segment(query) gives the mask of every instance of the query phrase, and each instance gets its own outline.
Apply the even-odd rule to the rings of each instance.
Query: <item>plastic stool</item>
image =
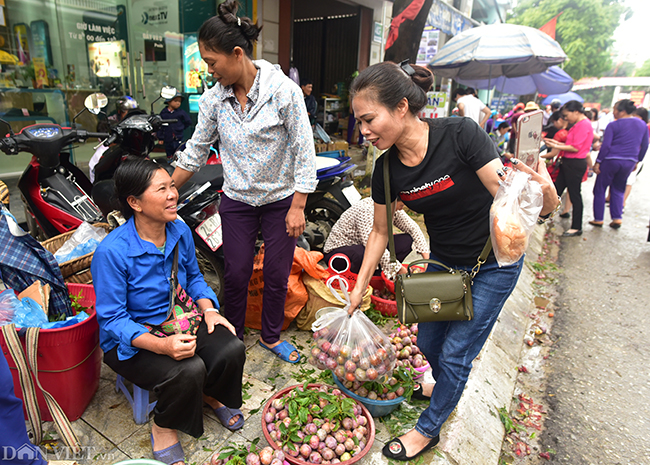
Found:
[[[143,389],[133,384],[133,397],[124,384],[124,378],[118,373],[116,383],[116,392],[121,390],[132,407],[134,420],[136,424],[143,424],[147,422],[149,418],[149,415],[155,406],[156,405],[156,401],[149,403],[149,391]]]

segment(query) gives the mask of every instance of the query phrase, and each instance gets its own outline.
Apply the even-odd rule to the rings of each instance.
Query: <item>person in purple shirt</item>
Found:
[[[627,178],[643,158],[648,147],[649,140],[648,127],[639,119],[634,117],[636,107],[632,101],[625,99],[617,102],[613,111],[615,120],[606,127],[600,151],[593,168],[594,172],[598,175],[594,187],[594,195],[593,206],[594,220],[588,222],[593,226],[602,227],[604,222],[605,197],[608,186],[610,191],[610,212],[611,220],[610,227],[617,229],[621,227],[622,222],[623,204]]]

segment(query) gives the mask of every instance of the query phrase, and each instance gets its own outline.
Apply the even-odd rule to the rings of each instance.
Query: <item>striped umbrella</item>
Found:
[[[489,81],[500,76],[513,77],[525,76],[544,72],[551,66],[564,62],[567,57],[560,45],[546,34],[531,27],[509,24],[494,24],[466,30],[454,37],[440,49],[429,66],[436,75],[449,78],[470,79],[485,79]]]

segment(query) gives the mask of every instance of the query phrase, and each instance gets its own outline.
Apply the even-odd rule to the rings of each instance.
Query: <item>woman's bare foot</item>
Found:
[[[203,397],[203,401],[207,404],[214,410],[215,410],[224,406],[224,404],[223,404],[214,398],[211,397],[204,394]],[[239,419],[241,415],[235,415],[228,422],[230,426],[234,425]]]
[[[283,342],[282,340],[279,340],[275,343],[271,344],[266,342],[260,337],[260,339],[261,343],[268,347],[270,349],[271,349],[277,346]],[[298,360],[300,354],[296,351],[292,351],[289,356],[290,360],[294,361]]]
[[[159,426],[152,420],[153,451],[160,451],[172,446],[179,442],[178,436],[176,430],[167,428],[163,428]],[[184,465],[184,461],[178,461],[180,462],[175,462],[175,464]]]

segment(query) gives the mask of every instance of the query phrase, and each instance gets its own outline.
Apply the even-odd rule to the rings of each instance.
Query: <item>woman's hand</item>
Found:
[[[537,170],[535,171],[519,160],[513,159],[512,164],[514,169],[525,172],[531,175],[531,179],[537,182],[541,185],[543,194],[543,206],[540,215],[545,215],[551,213],[556,208],[559,203],[559,201],[555,187],[546,168],[546,165],[543,159],[538,160]]]
[[[598,163],[594,163],[593,168],[592,168],[594,173],[597,175],[599,175],[601,171],[600,168],[600,163],[596,162]]]
[[[225,317],[214,311],[204,313],[203,318],[207,326],[208,332],[210,335],[214,330],[217,325],[221,325],[225,327],[230,330],[232,334],[236,336],[236,332],[235,329],[229,321]]]
[[[349,295],[351,304],[348,310],[348,314],[351,315],[359,308],[362,302],[363,298],[363,293],[358,289],[361,286],[355,285],[355,287]]]
[[[167,355],[173,359],[178,361],[193,357],[195,353],[196,345],[196,336],[184,334],[176,334],[164,338],[160,338],[163,342],[163,354]]]
[[[286,231],[289,236],[296,238],[300,236],[304,230],[306,225],[304,212],[304,208],[296,208],[292,206],[287,214],[285,221],[286,225]]]

